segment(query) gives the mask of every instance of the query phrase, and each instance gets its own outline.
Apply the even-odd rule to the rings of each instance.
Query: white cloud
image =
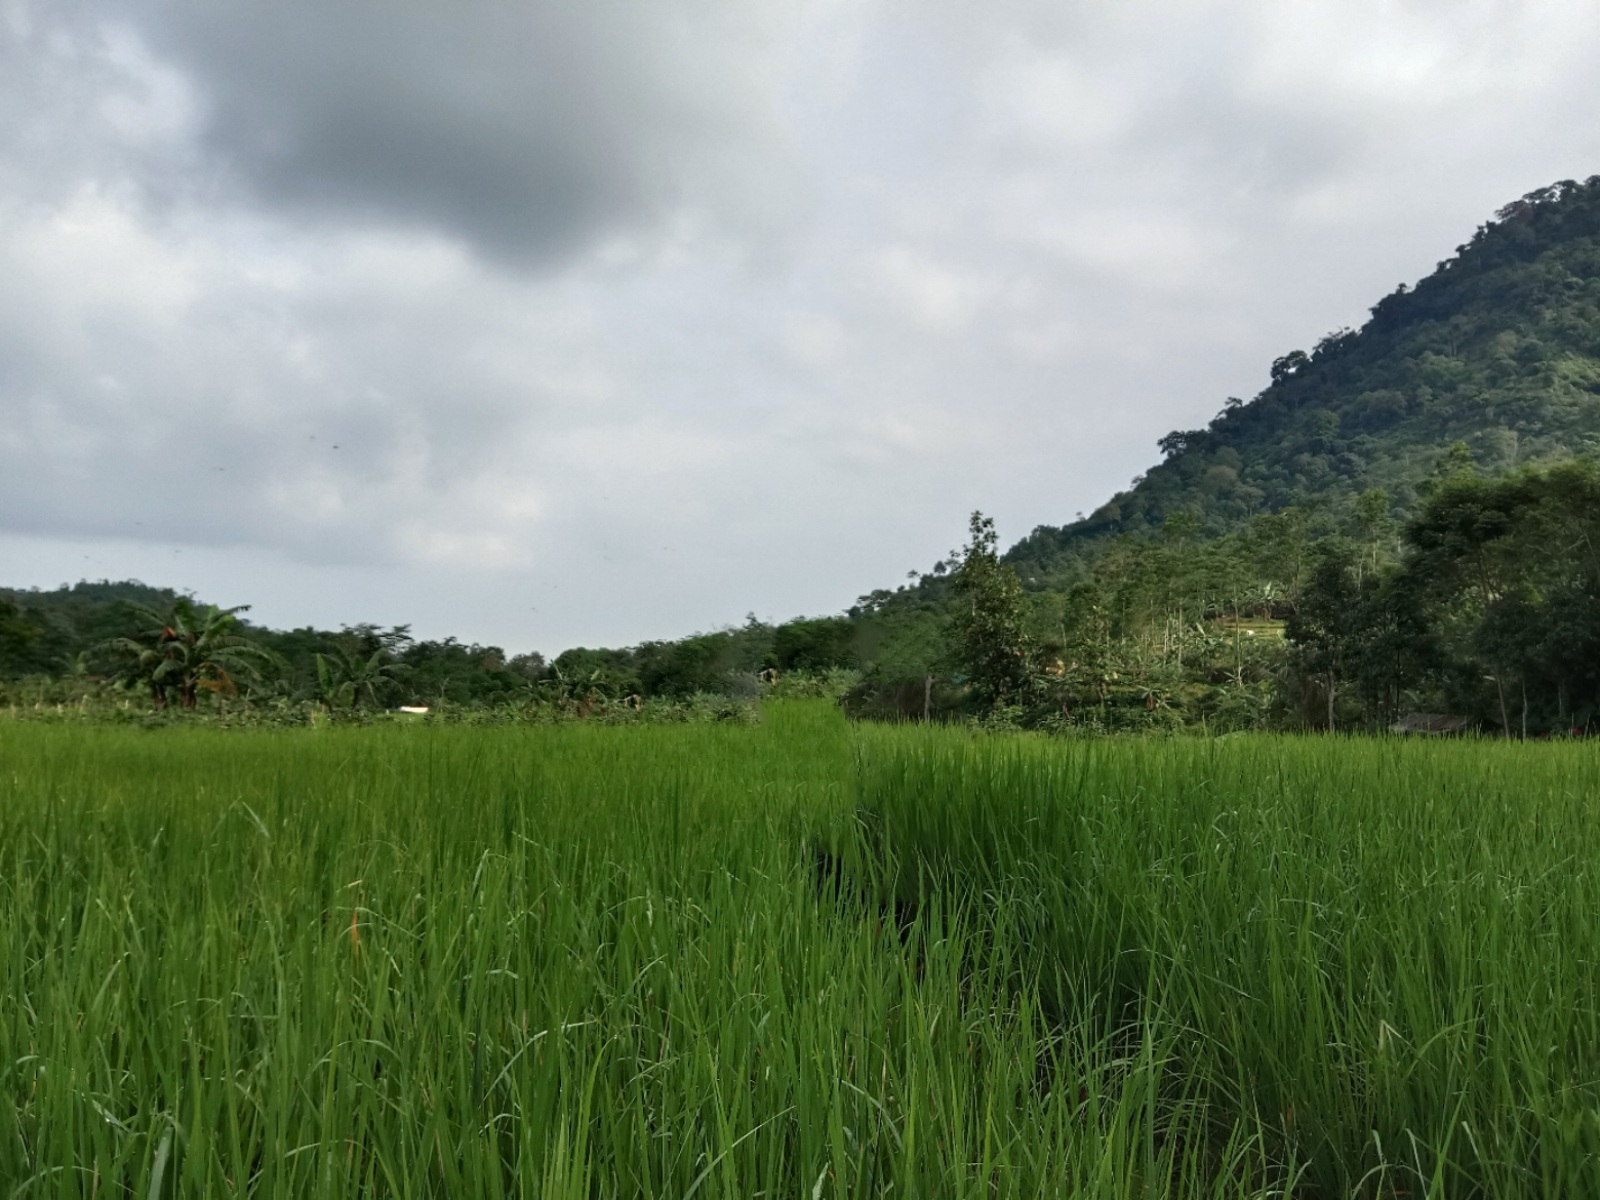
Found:
[[[797,362],[814,368],[825,369],[837,363],[847,351],[849,341],[848,334],[842,322],[832,314],[800,311],[789,314],[784,321],[782,336],[784,346]]]
[[[917,323],[937,331],[952,331],[963,325],[986,298],[989,290],[984,281],[941,262],[926,252],[902,244],[888,247],[876,253],[873,260],[873,280],[879,293]]]

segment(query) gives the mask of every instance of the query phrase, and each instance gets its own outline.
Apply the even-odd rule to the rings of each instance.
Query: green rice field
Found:
[[[849,726],[826,702],[769,702],[757,726],[143,730],[0,723],[0,1197],[894,1197],[1598,1196],[1600,1187],[1600,751],[1583,743],[1416,742],[1284,737],[1071,741],[926,727]]]

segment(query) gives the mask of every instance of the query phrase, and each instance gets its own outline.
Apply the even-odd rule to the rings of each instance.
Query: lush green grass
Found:
[[[1213,1147],[1246,1133],[1309,1194],[1600,1195],[1600,754],[1587,745],[1242,738],[1081,744],[1070,749],[1029,741],[970,740],[903,731],[877,740],[863,756],[863,801],[902,868],[900,890],[988,896],[1010,914],[1042,972],[1049,1017],[1072,1024],[1099,1013],[1107,1031],[1158,1045],[1174,1094],[1199,1107]]]
[[[922,729],[848,729],[825,704],[772,704],[759,727],[384,728],[246,732],[0,726],[0,1177],[15,1195],[859,1196],[1488,1194],[1600,1195],[1600,948],[1596,753],[1584,746],[1423,745],[1278,739],[1067,744]]]

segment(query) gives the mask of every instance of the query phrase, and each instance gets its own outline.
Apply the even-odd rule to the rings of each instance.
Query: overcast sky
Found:
[[[277,626],[374,621],[526,651],[674,636],[742,620],[834,612],[957,545],[974,506],[996,516],[1005,542],[1092,508],[1157,458],[1155,440],[1263,387],[1271,358],[1362,319],[1379,296],[1428,272],[1501,204],[1540,185],[1600,172],[1600,7],[1591,1],[1260,0],[1256,3],[645,0],[0,0],[0,583],[29,586],[125,576],[187,589]]]

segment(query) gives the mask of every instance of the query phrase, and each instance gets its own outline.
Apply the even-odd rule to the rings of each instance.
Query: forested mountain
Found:
[[[1523,733],[1588,729],[1600,716],[1600,635],[1590,630],[1600,606],[1600,573],[1592,563],[1600,485],[1600,177],[1546,187],[1508,205],[1423,281],[1381,299],[1360,331],[1341,330],[1272,363],[1270,386],[1249,402],[1230,399],[1206,428],[1174,431],[1158,441],[1165,459],[1086,519],[1065,527],[1040,527],[1005,553],[1026,591],[1013,653],[1034,668],[1031,686],[1014,692],[1023,722],[1108,728],[1383,727],[1411,712],[1455,713],[1454,722]],[[857,697],[865,713],[972,707],[974,665],[952,650],[976,616],[954,593],[973,560],[969,547],[904,587],[864,595],[852,610],[867,675]]]
[[[1158,441],[1165,460],[1083,520],[1064,527],[1039,526],[1007,554],[1030,588],[1062,587],[1082,578],[1088,564],[1119,534],[1154,532],[1179,509],[1193,515],[1199,535],[1240,531],[1254,516],[1292,506],[1342,520],[1363,490],[1383,488],[1400,517],[1412,511],[1420,484],[1452,444],[1466,443],[1480,468],[1492,475],[1518,465],[1600,452],[1600,175],[1583,182],[1560,182],[1507,205],[1415,287],[1402,286],[1376,304],[1362,329],[1331,332],[1308,352],[1294,351],[1272,363],[1270,386],[1248,403],[1231,398],[1204,428],[1174,431]]]

